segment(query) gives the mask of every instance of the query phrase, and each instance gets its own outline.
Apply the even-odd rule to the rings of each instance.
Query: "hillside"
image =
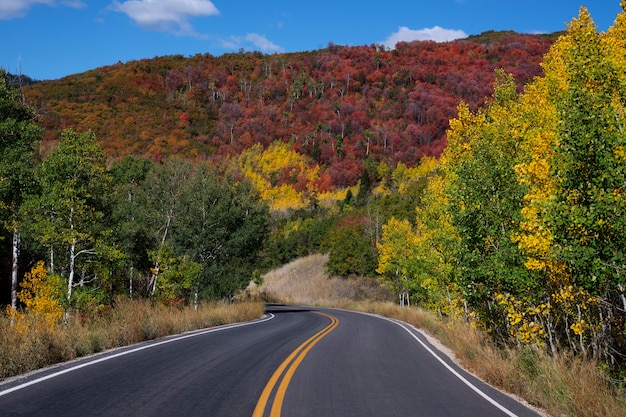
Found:
[[[446,145],[446,129],[461,99],[475,109],[491,94],[495,68],[502,68],[513,75],[520,86],[541,73],[540,62],[557,35],[523,35],[510,32],[490,32],[448,43],[422,42],[400,43],[393,52],[377,45],[350,47],[330,44],[327,48],[308,52],[266,55],[254,52],[233,53],[217,57],[207,54],[190,57],[169,56],[122,63],[24,87],[27,102],[37,109],[39,121],[46,129],[41,152],[46,153],[57,140],[61,129],[72,128],[78,131],[92,130],[101,141],[110,160],[117,160],[126,155],[142,156],[158,160],[171,153],[194,159],[209,159],[238,154],[256,142],[267,146],[276,140],[286,142],[324,170],[332,187],[343,187],[356,184],[362,173],[364,160],[383,161],[392,166],[401,161],[411,166],[424,155],[438,155]]]
[[[245,291],[246,297],[261,298],[265,301],[307,305],[338,305],[342,303],[364,301],[372,302],[381,301],[395,301],[395,297],[389,289],[382,286],[376,280],[362,277],[348,277],[329,276],[324,269],[329,255],[317,254],[312,254],[293,261],[270,271],[263,276],[263,282],[259,285],[252,282]]]

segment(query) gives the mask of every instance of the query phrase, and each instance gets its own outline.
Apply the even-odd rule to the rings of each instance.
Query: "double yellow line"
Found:
[[[333,316],[319,312],[315,312],[330,319],[331,323],[308,339],[289,355],[277,369],[272,376],[266,385],[258,401],[254,411],[252,417],[263,417],[275,387],[279,380],[281,381],[275,393],[269,417],[280,417],[282,408],[282,404],[289,384],[297,368],[314,345],[338,326],[339,320]]]

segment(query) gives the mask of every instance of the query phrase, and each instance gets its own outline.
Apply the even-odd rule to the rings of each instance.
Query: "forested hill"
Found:
[[[45,154],[57,140],[61,129],[72,128],[79,132],[90,130],[94,132],[112,161],[129,154],[159,159],[174,153],[189,158],[212,158],[239,152],[257,142],[266,146],[276,140],[291,143],[294,150],[307,155],[326,172],[331,188],[354,185],[360,177],[364,161],[369,158],[393,165],[400,161],[412,166],[422,155],[438,155],[445,146],[448,121],[455,116],[459,102],[463,100],[474,110],[491,94],[495,68],[502,68],[513,75],[520,86],[541,73],[540,62],[557,35],[524,35],[511,32],[489,32],[448,43],[423,42],[401,43],[392,52],[376,45],[351,47],[329,44],[327,48],[309,52],[266,55],[254,52],[231,53],[218,57],[208,55],[159,57],[102,67],[56,80],[43,82],[24,87],[27,102],[36,108],[41,123],[46,129],[41,149]]]

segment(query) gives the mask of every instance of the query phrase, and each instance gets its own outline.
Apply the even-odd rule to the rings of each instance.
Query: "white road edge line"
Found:
[[[506,408],[481,390],[459,373],[446,362],[427,345],[416,336],[416,335],[405,323],[381,316],[375,315],[375,316],[391,322],[399,326],[409,333],[412,337],[445,367],[454,375],[471,389],[490,403],[507,415],[511,417],[519,417],[517,415]]]
[[[234,324],[221,326],[193,332],[154,343],[149,344],[115,354],[109,355],[74,366],[62,370],[4,390],[0,392],[0,397],[25,388],[70,372],[119,357],[140,351],[152,348],[174,342],[206,334],[265,322],[274,318],[274,315],[270,313],[265,317],[261,319],[253,321]]]

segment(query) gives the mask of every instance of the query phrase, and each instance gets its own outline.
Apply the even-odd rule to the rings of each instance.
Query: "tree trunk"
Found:
[[[51,243],[50,248],[50,265],[49,272],[52,274],[54,274],[54,247]]]
[[[75,255],[76,239],[74,238],[70,247],[69,271],[67,291],[67,295],[68,303],[71,298],[73,287],[75,272]]]
[[[74,268],[75,270],[75,259],[76,241],[76,237],[72,236],[72,242],[70,246],[69,272],[68,281],[67,299],[69,304],[71,298],[75,273]],[[70,210],[70,215],[69,220],[70,230],[73,235],[74,230],[73,217],[74,210],[73,206]]]
[[[18,276],[19,244],[20,246],[20,236],[16,227],[13,231],[12,250],[12,259],[11,282],[11,308],[15,311],[17,308],[17,298]]]
[[[154,296],[155,290],[156,292],[157,279],[160,272],[160,266],[158,258],[158,254],[155,263],[154,271],[151,280],[152,287],[151,290],[151,296]],[[161,247],[166,241],[174,211],[174,207],[171,207],[168,214],[164,231],[161,241]]]
[[[134,266],[131,260],[131,262],[129,274],[129,295],[132,300],[133,297],[133,280]]]

